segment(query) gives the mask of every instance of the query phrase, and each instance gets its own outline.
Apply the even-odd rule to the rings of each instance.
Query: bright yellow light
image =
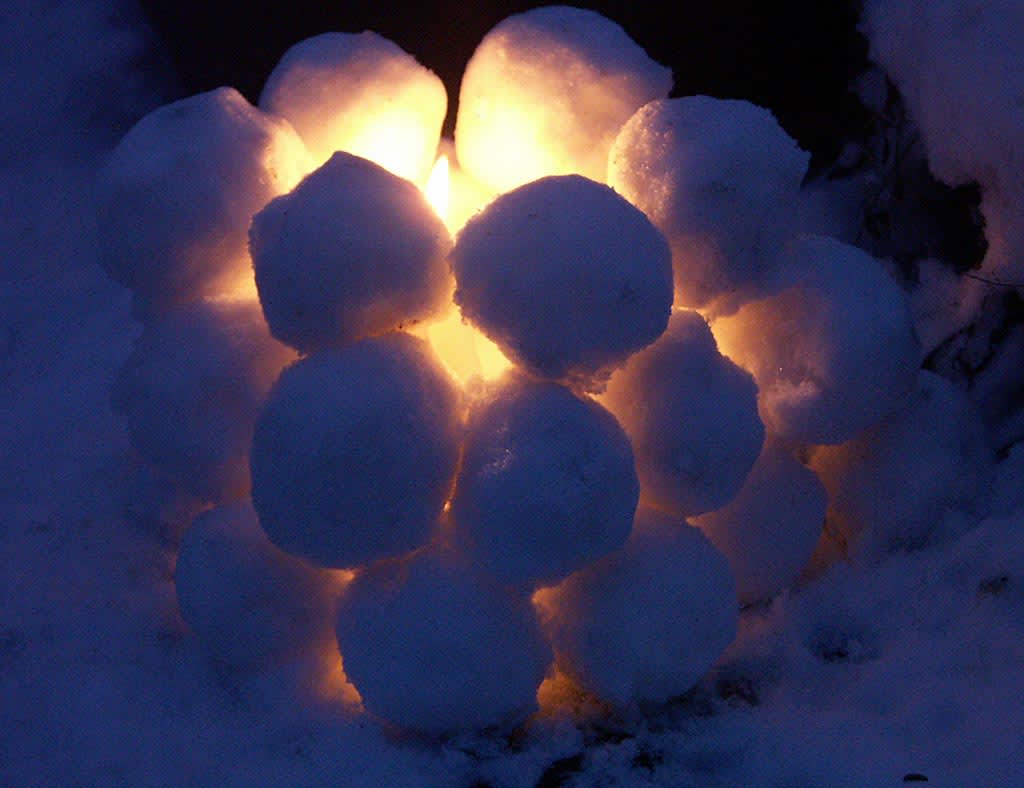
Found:
[[[448,219],[449,197],[449,161],[447,156],[442,154],[437,160],[433,168],[424,188],[424,193],[429,203],[440,218],[447,223]]]
[[[495,379],[511,367],[511,363],[497,345],[462,318],[457,308],[452,308],[448,313],[434,321],[419,326],[413,333],[427,340],[441,362],[456,381],[465,387],[474,380],[490,381]]]

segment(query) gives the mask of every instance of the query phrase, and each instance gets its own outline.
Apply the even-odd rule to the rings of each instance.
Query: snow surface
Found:
[[[102,159],[133,122],[174,96],[149,55],[152,45],[131,6],[112,0],[51,3],[11,0],[0,7],[0,245],[0,557],[0,782],[9,785],[281,785],[530,786],[561,773],[568,784],[895,786],[907,772],[925,773],[935,785],[1015,785],[1020,779],[1019,747],[1024,689],[1024,462],[1019,445],[998,465],[992,503],[999,512],[962,536],[873,564],[844,563],[740,617],[740,635],[709,678],[684,700],[639,717],[612,718],[577,697],[549,707],[515,738],[481,735],[431,742],[390,735],[350,703],[291,691],[302,671],[292,666],[261,680],[214,668],[179,616],[172,579],[181,536],[193,516],[196,503],[140,464],[109,404],[112,383],[140,329],[131,317],[130,294],[110,281],[99,266],[93,186]],[[978,90],[1003,90],[1002,81],[983,80]]]

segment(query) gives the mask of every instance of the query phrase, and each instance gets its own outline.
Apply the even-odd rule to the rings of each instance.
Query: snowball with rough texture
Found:
[[[175,572],[177,597],[183,618],[198,637],[202,647],[211,657],[236,669],[256,669],[280,663],[318,645],[331,642],[332,606],[339,584],[329,571],[319,570],[273,547],[260,527],[255,513],[249,503],[238,503],[205,512],[196,519],[182,541]]]
[[[282,373],[257,423],[251,457],[254,504],[264,529],[278,547],[324,566],[353,567],[414,549],[430,539],[449,493],[456,466],[461,435],[457,412],[458,395],[448,377],[423,341],[404,334],[392,334],[305,357]]]
[[[745,301],[767,295],[775,289],[784,270],[780,253],[797,226],[799,191],[810,158],[781,128],[768,110],[743,101],[697,96],[650,102],[631,117],[620,132],[609,155],[608,184],[644,211],[667,237],[672,247],[677,305],[730,311]]]
[[[246,236],[252,216],[274,197],[290,190],[309,169],[308,153],[287,121],[261,113],[232,88],[222,88],[161,107],[143,118],[123,138],[101,170],[98,184],[99,228],[104,268],[113,279],[133,290],[143,303],[158,307],[234,291],[252,278]]]
[[[622,124],[645,102],[668,95],[672,85],[671,71],[650,59],[619,25],[590,10],[561,6],[537,8],[505,19],[486,35],[467,65],[461,84],[455,139],[459,164],[499,193],[544,176],[578,173],[600,182],[605,180],[608,152]]]
[[[258,303],[249,299],[208,299],[192,304],[176,307],[149,320],[117,377],[111,394],[114,407],[124,418],[132,444],[145,460],[170,476],[190,492],[203,499],[221,503],[247,496],[250,484],[248,458],[256,418],[266,396],[281,369],[295,358],[294,352],[270,337]]]
[[[672,316],[666,333],[655,343],[631,359],[624,368],[612,376],[602,401],[616,416],[632,440],[644,500],[680,517],[698,514],[721,507],[736,494],[761,451],[765,430],[757,411],[757,388],[751,375],[720,354],[708,325],[698,313],[679,311]]]
[[[558,586],[538,592],[535,596],[562,670],[584,688],[619,707],[639,702],[664,702],[689,690],[710,668],[736,635],[738,612],[734,580],[727,561],[696,528],[652,509],[640,508],[629,542],[620,550],[571,576]]]
[[[793,247],[793,265],[802,272],[799,284],[769,298],[747,304],[734,315],[717,320],[711,325],[722,352],[752,372],[758,384],[760,414],[771,432],[803,443],[842,443],[901,406],[913,387],[919,362],[919,346],[905,293],[876,259],[859,249],[825,237],[806,237]]]
[[[634,352],[654,341],[666,328],[672,305],[671,258],[665,239],[641,212],[608,188],[578,175],[546,177],[501,196],[463,227],[450,257],[457,282],[455,300],[464,315],[500,346],[507,356],[540,376],[553,379],[570,378],[585,385],[597,384]]]
[[[258,102],[261,108],[290,120],[320,165],[339,149],[371,160],[400,176],[420,183],[427,177],[433,163],[447,109],[447,96],[440,78],[391,41],[367,30],[361,33],[325,33],[305,40],[289,48],[269,77]]]
[[[790,585],[799,575],[810,559],[819,541],[824,523],[827,503],[825,488],[814,473],[798,462],[776,441],[769,441],[736,497],[725,507],[691,520],[728,559],[736,578],[738,596],[741,603],[750,603],[770,597]]]
[[[918,378],[918,385],[906,407],[846,444],[815,448],[810,465],[819,474],[829,492],[829,521],[846,543],[859,550],[879,554],[890,550],[920,547],[943,536],[948,513],[964,514],[971,523],[981,517],[993,474],[994,454],[986,442],[984,427],[971,402],[956,385],[926,370]]]
[[[527,599],[497,587],[457,555],[430,548],[404,561],[383,562],[357,575],[340,600],[336,631],[348,678],[357,687],[366,709],[398,726],[434,735],[498,726],[503,728],[517,725],[536,709],[536,693],[552,657]]]
[[[274,200],[254,218],[250,232],[250,245],[260,299],[273,335],[303,352],[353,341],[429,317],[448,302],[452,287],[446,256],[452,245],[448,232],[417,187],[365,159],[338,152],[328,162],[301,182],[295,190]]]
[[[623,544],[629,533],[639,494],[630,442],[613,416],[593,400],[582,399],[557,384],[531,381],[521,376],[509,376],[476,405],[470,416],[465,447],[451,510],[460,547],[490,573],[504,582],[526,585],[553,582]]]

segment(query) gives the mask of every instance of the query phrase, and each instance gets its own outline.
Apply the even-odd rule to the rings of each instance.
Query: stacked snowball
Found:
[[[868,456],[890,457],[918,436],[911,397],[919,354],[904,296],[875,259],[829,239],[795,238],[795,204],[807,157],[765,111],[745,103],[704,98],[665,100],[671,77],[612,23],[588,11],[552,6],[509,18],[484,39],[464,79],[455,145],[467,176],[499,195],[452,239],[417,187],[436,149],[445,101],[434,76],[375,33],[322,35],[290,49],[269,79],[260,106],[289,120],[262,113],[227,88],[166,107],[140,122],[116,151],[102,178],[111,274],[134,289],[147,325],[118,382],[115,402],[141,455],[217,508],[198,519],[183,542],[177,577],[182,613],[212,656],[237,667],[256,671],[319,648],[331,628],[366,711],[400,727],[443,736],[465,727],[517,726],[536,708],[537,689],[552,663],[583,688],[618,706],[664,701],[693,687],[735,636],[738,604],[765,600],[793,583],[816,548],[825,518],[863,520],[863,502],[845,479]],[[404,330],[443,315],[452,302],[513,361],[513,369],[495,382],[459,389],[430,345]],[[250,256],[259,300],[234,292]],[[910,506],[944,506],[947,500],[926,489]],[[338,569],[352,570],[352,580],[338,597]],[[515,163],[513,175],[490,168],[499,157]],[[811,457],[826,486],[796,458]],[[953,433],[935,452],[964,443]],[[984,447],[969,454],[983,468]]]

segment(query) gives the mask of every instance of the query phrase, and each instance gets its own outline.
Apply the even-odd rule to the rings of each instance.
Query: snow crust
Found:
[[[643,499],[682,518],[723,507],[739,490],[761,450],[765,432],[757,410],[757,387],[750,374],[719,353],[707,322],[695,312],[676,311],[664,335],[653,344],[631,358],[624,368],[614,374],[601,401],[614,413],[630,437],[634,450]]]
[[[480,567],[503,582],[527,586],[553,582],[622,545],[628,537],[640,493],[629,440],[613,416],[593,400],[581,398],[557,384],[532,381],[522,376],[510,376],[475,404],[469,418],[466,440],[451,513],[459,546]]]
[[[783,130],[769,111],[745,101],[692,96],[652,101],[638,110],[621,129],[608,156],[608,184],[646,213],[668,238],[673,254],[676,306],[732,311],[744,302],[769,295],[781,285],[784,244],[794,235],[799,222],[800,186],[810,157]]]
[[[455,473],[461,435],[457,409],[459,398],[448,377],[422,340],[396,333],[304,357],[284,371],[271,392],[256,425],[251,456],[253,502],[264,530],[279,548],[323,566],[345,568],[404,553],[422,545],[433,535]]]
[[[769,598],[791,585],[807,565],[820,539],[825,519],[827,500],[825,488],[813,472],[794,459],[779,441],[769,439],[737,495],[724,507],[691,520],[727,558],[736,578],[738,599],[742,604],[749,604]]]
[[[251,277],[246,235],[252,216],[271,199],[290,190],[309,169],[308,155],[290,123],[255,109],[234,89],[225,87],[168,104],[147,114],[123,137],[106,162],[98,179],[100,238],[103,264],[110,277],[131,289],[147,310],[238,290]]]
[[[593,11],[566,6],[545,6],[508,17],[487,33],[468,63],[461,84],[455,139],[459,165],[496,192],[504,192],[544,176],[578,174],[603,183],[606,176],[608,152],[621,126],[642,104],[667,95],[672,88],[672,71],[652,61],[619,25]]]
[[[808,236],[796,242],[790,253],[794,269],[802,272],[799,283],[774,296],[749,303],[733,315],[716,320],[712,326],[722,352],[751,372],[759,386],[759,411],[770,432],[803,443],[839,444],[901,407],[915,382],[920,354],[907,297],[877,259],[859,249],[829,238]]]
[[[521,722],[536,709],[536,693],[552,656],[528,599],[495,586],[453,553],[432,547],[403,561],[383,562],[359,574],[340,598],[337,620],[337,634],[347,674],[359,691],[367,710],[398,726],[432,735],[492,727],[506,730]]]
[[[416,186],[363,158],[339,151],[289,193],[274,200],[253,218],[249,239],[259,297],[273,335],[304,353],[334,345],[342,345],[431,317],[449,303],[451,280],[446,258],[452,242],[445,227]]]
[[[622,549],[571,575],[558,586],[538,592],[536,598],[561,669],[588,691],[617,706],[627,706],[642,702],[662,702],[683,694],[697,683],[735,637],[737,621],[735,583],[727,561],[697,528],[651,509],[639,509],[631,537]]]
[[[296,354],[270,337],[258,303],[242,299],[210,299],[176,307],[148,321],[113,384],[112,405],[125,422],[133,445],[146,461],[164,472],[192,494],[206,501],[227,502],[247,496],[250,488],[249,455],[255,422],[264,400],[281,369],[294,360]]]
[[[447,96],[440,78],[391,41],[369,30],[358,34],[334,32],[314,36],[290,47],[269,76],[259,99],[260,108],[289,120],[309,149],[319,167],[338,150],[375,161],[398,176],[418,182],[424,182],[433,164],[447,107]]]
[[[605,186],[577,175],[547,177],[500,196],[463,228],[451,253],[451,263],[456,279],[455,301],[465,317],[483,331],[511,359],[540,377],[570,380],[587,388],[600,388],[612,369],[622,364],[630,354],[653,342],[666,328],[672,304],[670,251],[663,237],[641,212]]]

